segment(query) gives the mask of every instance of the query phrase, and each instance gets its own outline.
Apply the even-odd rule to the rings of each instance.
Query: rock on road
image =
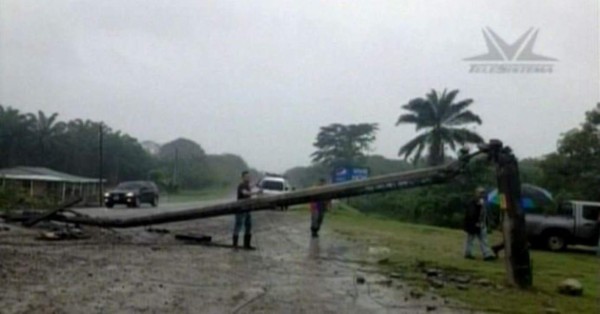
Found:
[[[89,240],[46,242],[34,240],[35,231],[16,228],[0,235],[0,307],[2,313],[423,313],[427,312],[448,313],[458,311],[441,298],[428,294],[418,298],[411,297],[410,288],[396,279],[392,281],[377,271],[375,263],[363,263],[368,250],[355,243],[344,240],[325,226],[320,239],[310,239],[308,229],[308,213],[267,211],[253,214],[254,231],[253,242],[260,249],[253,251],[185,244],[174,239],[173,233],[206,234],[213,236],[213,242],[229,244],[233,217],[224,217],[153,226],[170,230],[169,234],[150,233],[141,228],[110,231],[88,228],[92,235]],[[184,208],[191,204],[181,205],[165,205],[160,208],[122,209],[91,209],[84,212],[98,216],[111,215],[134,215]],[[357,283],[357,278],[365,278],[364,284]]]

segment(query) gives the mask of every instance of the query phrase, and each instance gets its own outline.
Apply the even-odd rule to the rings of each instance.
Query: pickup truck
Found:
[[[556,214],[532,213],[525,214],[528,237],[532,244],[540,244],[553,251],[558,251],[563,250],[569,245],[580,245],[597,246],[600,229],[600,224],[598,220],[600,212],[600,203],[594,202],[572,200],[559,204]]]

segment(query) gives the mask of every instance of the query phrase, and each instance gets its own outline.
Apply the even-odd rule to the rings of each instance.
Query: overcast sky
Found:
[[[312,144],[320,126],[332,123],[376,122],[381,126],[374,152],[395,159],[399,147],[417,134],[412,126],[394,127],[402,105],[412,98],[422,96],[431,89],[460,89],[459,98],[474,98],[472,109],[482,117],[484,124],[475,129],[486,138],[497,137],[513,147],[519,157],[539,156],[554,150],[560,134],[581,123],[584,113],[600,101],[598,0],[413,1],[222,1],[124,1],[50,1],[0,0],[0,103],[28,112],[40,110],[59,113],[62,119],[82,118],[102,121],[139,139],[163,143],[178,137],[186,137],[198,142],[209,153],[231,152],[241,155],[253,166],[263,170],[282,171],[292,166],[309,164]],[[488,52],[481,29],[489,26],[507,42],[512,43],[531,27],[540,28],[533,52],[558,59],[551,74],[472,74],[465,58]]]

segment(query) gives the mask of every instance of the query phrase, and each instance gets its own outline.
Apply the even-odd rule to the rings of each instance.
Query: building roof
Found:
[[[21,166],[17,167],[0,169],[0,178],[19,180],[47,181],[56,182],[85,183],[97,183],[99,179],[93,178],[88,178],[69,174],[42,167],[28,167]]]

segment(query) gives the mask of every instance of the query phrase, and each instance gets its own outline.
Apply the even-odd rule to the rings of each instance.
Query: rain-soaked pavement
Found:
[[[457,313],[456,304],[433,295],[426,294],[419,298],[411,297],[410,287],[377,271],[375,263],[358,263],[368,255],[368,247],[345,240],[326,227],[319,239],[310,239],[308,229],[308,216],[295,212],[262,212],[253,214],[255,230],[253,242],[259,249],[255,251],[235,251],[229,248],[184,244],[174,239],[173,233],[210,234],[216,243],[230,244],[232,216],[157,226],[172,231],[167,234],[146,231],[142,228],[112,231],[89,229],[93,236],[86,240],[54,242],[44,242],[33,239],[36,233],[29,230],[15,228],[0,235],[0,308],[2,313],[426,313]]]

